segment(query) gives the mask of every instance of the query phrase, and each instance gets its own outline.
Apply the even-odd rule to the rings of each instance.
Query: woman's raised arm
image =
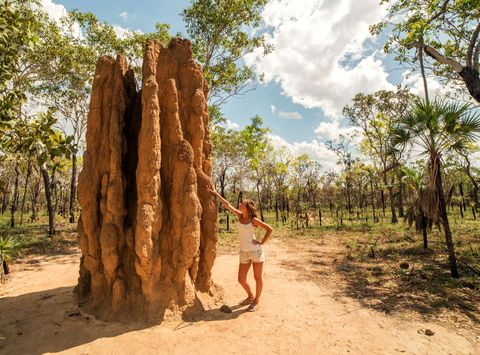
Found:
[[[216,191],[212,188],[211,187],[210,192],[214,194],[219,198],[221,202],[224,206],[226,208],[230,211],[238,218],[240,218],[242,214],[240,211],[235,208],[225,199]]]

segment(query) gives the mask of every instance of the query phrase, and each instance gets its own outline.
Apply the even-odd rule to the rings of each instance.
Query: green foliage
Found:
[[[36,158],[39,165],[48,164],[53,164],[63,157],[69,158],[72,150],[72,136],[66,137],[60,132],[54,128],[57,121],[54,115],[54,111],[52,109],[46,112],[38,114],[37,118],[27,122],[22,120],[17,122],[0,140],[0,145],[10,153],[37,157]]]
[[[257,49],[262,49],[266,55],[273,49],[267,45],[263,36],[252,34],[254,29],[260,26],[261,18],[261,10],[267,2],[266,0],[193,0],[190,6],[182,12],[188,34],[192,41],[194,57],[199,61],[210,89],[208,98],[210,105],[221,105],[230,97],[246,91],[256,76],[251,68],[245,66],[240,63],[243,56]]]
[[[7,121],[8,123],[16,114],[21,103],[25,98],[23,91],[11,84],[11,80],[18,71],[17,63],[22,49],[30,46],[38,40],[31,27],[32,18],[26,14],[18,7],[13,6],[10,1],[0,0],[0,98],[0,134]]]
[[[384,47],[385,53],[394,53],[396,61],[414,70],[418,68],[417,55],[412,49],[418,47],[418,43],[424,43],[434,48],[447,58],[462,64],[478,70],[478,53],[475,60],[472,55],[475,48],[471,48],[471,42],[478,49],[480,45],[475,39],[475,29],[480,23],[480,0],[381,0],[380,4],[388,6],[388,15],[385,20],[370,27],[370,31],[374,35],[388,31],[389,35]],[[458,78],[455,72],[448,65],[442,64],[437,61],[433,61],[426,66],[437,76],[444,81],[454,83]]]
[[[398,87],[396,91],[381,90],[372,94],[368,94],[358,93],[352,100],[352,104],[344,107],[343,111],[343,115],[349,119],[351,124],[361,129],[364,138],[361,147],[363,151],[374,158],[374,162],[380,167],[385,170],[390,165],[395,163],[399,158],[393,149],[391,138],[391,132],[399,117],[406,112],[414,97],[406,87]]]
[[[144,47],[147,39],[153,39],[158,41],[164,45],[168,43],[172,36],[169,33],[170,25],[161,23],[156,23],[154,32],[148,33],[144,33],[129,30],[122,36],[117,35],[113,26],[106,21],[102,22],[92,13],[88,12],[84,13],[74,10],[69,13],[68,17],[64,20],[71,29],[75,25],[79,24],[85,37],[82,39],[77,39],[78,44],[90,49],[93,53],[94,62],[90,64],[94,65],[99,55],[109,55],[114,57],[118,54],[124,54],[129,63],[133,65],[138,74],[141,70]]]
[[[432,102],[416,98],[410,110],[404,115],[400,119],[393,129],[393,142],[396,146],[400,146],[416,144],[421,149],[423,154],[438,156],[452,152],[464,152],[468,147],[472,143],[480,136],[480,114],[470,103],[462,103],[439,99]]]
[[[4,260],[9,261],[13,257],[17,255],[24,246],[24,242],[20,238],[11,236],[0,236],[0,261]]]
[[[240,133],[241,139],[241,143],[247,159],[249,159],[252,170],[258,170],[265,154],[268,146],[268,139],[267,134],[271,131],[267,128],[263,127],[263,119],[257,115],[251,118],[251,124],[247,125]]]

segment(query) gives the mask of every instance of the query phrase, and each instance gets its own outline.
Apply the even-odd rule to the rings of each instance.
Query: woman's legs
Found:
[[[249,285],[247,281],[247,274],[249,270],[250,266],[250,263],[241,263],[239,264],[238,275],[238,281],[245,290],[247,292],[248,296],[250,299],[254,299],[254,297]]]
[[[259,303],[259,299],[261,295],[263,286],[263,280],[262,276],[263,268],[263,262],[258,262],[260,263],[253,263],[254,279],[255,277],[256,285],[256,294],[255,298],[254,303],[257,304]]]

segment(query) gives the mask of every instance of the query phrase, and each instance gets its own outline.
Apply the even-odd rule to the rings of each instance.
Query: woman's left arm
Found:
[[[252,224],[256,227],[260,227],[266,230],[266,232],[262,240],[260,241],[254,240],[253,243],[256,244],[263,244],[267,241],[270,236],[272,232],[272,228],[267,224],[260,220],[256,218],[255,217],[252,221]]]

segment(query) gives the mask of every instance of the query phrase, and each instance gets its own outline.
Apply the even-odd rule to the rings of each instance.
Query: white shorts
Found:
[[[264,249],[259,248],[258,250],[252,251],[240,251],[239,254],[239,260],[240,264],[250,264],[251,262],[256,263],[260,263],[265,261],[265,256],[263,250]]]

